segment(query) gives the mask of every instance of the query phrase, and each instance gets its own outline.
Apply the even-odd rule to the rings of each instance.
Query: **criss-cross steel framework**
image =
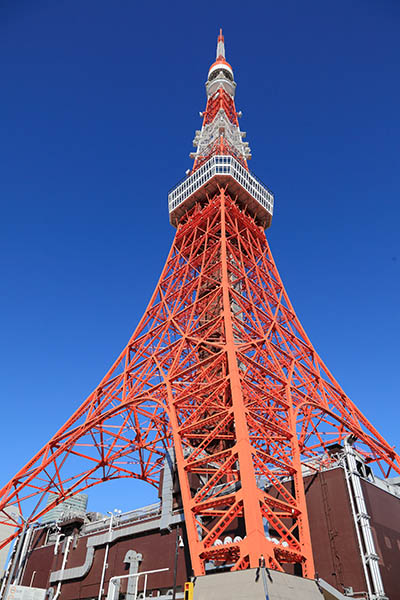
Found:
[[[282,570],[286,564],[300,564],[304,576],[315,576],[302,474],[303,467],[318,469],[330,460],[329,448],[351,436],[355,447],[370,465],[374,463],[384,477],[400,470],[400,458],[341,389],[316,352],[296,316],[274,262],[261,223],[266,223],[266,208],[256,206],[255,198],[230,175],[221,171],[181,202],[176,235],[160,278],[143,318],[119,358],[91,395],[51,439],[0,491],[0,523],[8,523],[10,532],[2,547],[25,526],[7,513],[7,505],[17,505],[26,523],[33,523],[62,500],[102,482],[123,477],[141,479],[157,487],[168,447],[174,448],[194,574],[204,574],[207,564],[228,565],[235,570],[257,565],[262,555],[270,567]],[[214,118],[224,118],[225,106],[216,109],[215,78],[210,76],[208,83]],[[224,79],[225,60],[220,55],[216,76]],[[197,152],[194,172],[210,157]],[[242,152],[241,164],[247,169],[247,156],[238,144],[232,157]],[[53,503],[45,507],[48,491],[57,495]],[[228,103],[224,92],[221,100],[236,113],[233,101]],[[212,122],[206,109],[203,130]],[[218,127],[215,136],[224,138],[223,127]]]

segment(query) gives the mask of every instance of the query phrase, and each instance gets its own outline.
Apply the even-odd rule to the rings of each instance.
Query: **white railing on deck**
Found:
[[[188,198],[193,194],[215,175],[230,175],[265,209],[272,215],[274,199],[272,194],[257,177],[243,167],[234,157],[230,156],[215,155],[192,174],[175,187],[168,195],[169,211],[171,213]]]

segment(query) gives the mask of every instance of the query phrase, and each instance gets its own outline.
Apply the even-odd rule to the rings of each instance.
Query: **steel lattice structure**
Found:
[[[65,424],[0,492],[0,522],[10,523],[10,534],[3,546],[24,527],[7,515],[7,505],[17,505],[27,524],[35,522],[56,504],[103,481],[126,477],[140,479],[158,487],[167,449],[174,446],[193,569],[196,575],[204,573],[206,563],[229,564],[233,570],[256,566],[263,555],[271,568],[282,569],[287,562],[301,565],[304,576],[314,577],[313,560],[302,475],[302,467],[317,469],[330,462],[329,446],[342,443],[351,434],[354,445],[368,463],[375,463],[385,478],[393,471],[400,473],[400,458],[345,394],[318,355],[297,318],[276,267],[264,233],[271,220],[273,196],[248,170],[249,150],[240,131],[234,101],[235,86],[232,69],[225,59],[223,36],[219,35],[216,62],[211,66],[206,86],[208,97],[202,128],[196,135],[193,172],[170,195],[171,222],[177,226],[177,232],[156,289],[140,323],[120,356],[95,390]],[[223,545],[217,542],[233,525],[244,534]],[[52,505],[44,506],[48,491],[58,494]],[[275,542],[265,531],[274,531]]]

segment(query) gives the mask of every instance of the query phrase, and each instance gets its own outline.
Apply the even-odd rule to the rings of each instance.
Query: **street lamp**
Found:
[[[118,509],[114,509],[114,512],[108,511],[107,512],[110,516],[110,520],[108,532],[108,538],[105,551],[100,585],[99,589],[98,600],[101,600],[104,591],[103,586],[104,584],[105,572],[108,566],[107,562],[110,544],[112,540],[112,532],[113,518],[119,516],[122,511]]]
[[[174,572],[173,589],[172,600],[176,600],[176,584],[177,575],[178,553],[178,549],[184,547],[184,543],[181,535],[179,535],[179,528],[177,525],[176,532],[175,557],[174,560]]]

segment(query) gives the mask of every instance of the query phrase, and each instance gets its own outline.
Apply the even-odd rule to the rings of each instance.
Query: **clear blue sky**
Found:
[[[268,239],[292,302],[317,349],[348,394],[392,444],[399,444],[399,388],[400,290],[399,205],[400,7],[398,0],[214,2],[151,2],[90,0],[2,1],[0,11],[1,136],[0,155],[0,265],[1,397],[0,476],[3,484],[29,459],[93,389],[128,340],[154,288],[175,232],[168,223],[167,194],[190,165],[191,142],[205,104],[204,82],[214,55],[218,28],[224,27],[228,59],[234,67],[237,83],[237,107],[243,111],[242,127],[247,133],[254,157],[249,166],[276,194],[276,211]],[[152,492],[145,484],[107,484],[89,493],[91,510],[128,509],[153,499]]]

